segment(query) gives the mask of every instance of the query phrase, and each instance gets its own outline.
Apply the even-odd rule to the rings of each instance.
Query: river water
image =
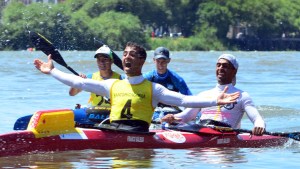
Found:
[[[194,94],[214,87],[216,83],[215,74],[215,65],[217,57],[223,53],[231,53],[237,56],[240,65],[237,76],[237,87],[246,91],[250,94],[267,124],[267,131],[300,131],[300,110],[299,106],[300,94],[299,86],[300,80],[300,52],[196,52],[192,52],[171,52],[171,62],[168,67],[183,77]],[[105,151],[92,150],[61,152],[55,152],[40,154],[0,158],[0,167],[5,168],[172,168],[187,168],[191,167],[211,169],[216,168],[255,168],[264,169],[299,168],[300,146],[298,142],[292,140],[284,146],[273,148],[199,148],[178,150],[168,149],[132,149]],[[17,118],[42,110],[47,110],[65,108],[74,108],[76,103],[86,104],[89,94],[83,92],[73,98],[68,95],[68,87],[48,76],[40,73],[34,68],[33,63],[34,58],[46,59],[45,55],[39,51],[32,52],[26,51],[14,51],[10,52],[0,52],[0,101],[1,105],[0,116],[1,121],[0,133],[5,133],[13,130],[13,125]],[[93,57],[94,51],[66,51],[61,53],[68,65],[78,72],[87,73],[98,71]],[[153,51],[148,51],[148,57],[143,72],[149,71],[155,67],[152,61]],[[251,129],[253,124],[244,116],[242,123],[242,128]],[[55,64],[58,68],[67,72],[65,68]],[[113,67],[117,72],[122,73],[120,69]],[[121,57],[121,52],[116,53]]]

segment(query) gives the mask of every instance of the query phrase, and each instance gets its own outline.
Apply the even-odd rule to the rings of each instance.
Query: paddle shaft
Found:
[[[263,134],[268,135],[284,137],[293,139],[299,141],[300,141],[300,132],[272,132],[264,131]],[[252,134],[252,130],[242,129],[235,129],[228,127],[224,127],[215,126],[211,127],[213,128],[220,131],[233,131],[239,133],[248,133]]]
[[[70,67],[68,66],[65,67],[74,74],[78,76],[80,75],[74,70]]]

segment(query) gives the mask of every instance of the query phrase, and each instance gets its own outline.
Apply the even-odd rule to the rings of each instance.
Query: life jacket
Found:
[[[105,98],[102,96],[94,94],[96,93],[91,93],[90,96],[90,98],[88,102],[88,103],[92,104],[90,105],[94,107],[97,106],[106,107],[110,107],[110,103],[109,98]],[[100,72],[99,71],[94,73],[93,72],[92,78],[93,80],[97,80],[100,81],[105,80],[100,76]],[[119,74],[115,72],[113,72],[113,74],[111,78],[112,79],[120,79],[120,74]]]
[[[167,69],[166,75],[163,77],[158,76],[160,75],[154,75],[150,80],[150,81],[158,83],[162,85],[168,89],[172,91],[179,92],[179,89],[177,88],[172,80],[171,76],[169,71]],[[181,110],[180,108],[176,106],[172,106],[165,104],[159,102],[157,106],[158,107],[164,108],[165,107],[173,107],[175,111],[176,108],[178,111],[182,111]]]
[[[141,120],[147,122],[150,126],[154,108],[152,105],[152,84],[150,81],[146,80],[139,84],[132,85],[128,81],[124,80],[117,80],[112,86],[110,91],[111,101],[111,108],[110,121],[119,120]]]
[[[152,76],[152,79],[151,77],[150,81],[158,83],[162,85],[168,89],[172,91],[179,92],[179,89],[176,87],[171,78],[170,72],[166,72],[168,73],[163,77],[157,76],[159,75]]]

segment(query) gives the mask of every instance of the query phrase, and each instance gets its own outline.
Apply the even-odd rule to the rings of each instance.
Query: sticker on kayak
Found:
[[[78,129],[76,129],[77,131],[76,133],[72,133],[62,134],[58,135],[61,137],[59,138],[63,140],[66,139],[78,139],[76,140],[88,139],[84,132],[82,130]]]
[[[127,136],[127,142],[144,142],[145,138],[144,140],[144,137],[131,136]]]
[[[217,139],[217,144],[226,144],[230,143],[230,138],[224,138],[220,139]]]
[[[183,143],[187,140],[186,139],[180,132],[163,132],[162,135],[167,139],[173,142],[178,143]]]

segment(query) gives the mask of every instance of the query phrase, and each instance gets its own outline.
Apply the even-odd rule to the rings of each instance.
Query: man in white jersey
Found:
[[[147,56],[146,51],[143,47],[135,43],[128,42],[123,52],[122,63],[125,73],[127,76],[124,80],[110,79],[102,81],[97,81],[90,79],[85,79],[75,75],[62,72],[54,67],[50,54],[48,57],[48,62],[44,62],[38,59],[34,60],[35,67],[43,73],[50,74],[59,81],[69,86],[80,89],[110,98],[111,98],[111,102],[110,125],[112,129],[121,130],[145,132],[148,132],[152,117],[153,111],[156,106],[159,102],[166,104],[187,107],[205,107],[228,104],[236,102],[240,94],[239,92],[229,94],[225,93],[229,87],[225,87],[223,91],[218,95],[215,95],[210,98],[204,98],[197,96],[186,96],[176,92],[167,89],[161,85],[147,80],[142,75],[142,68]]]
[[[229,86],[228,93],[240,92],[241,94],[236,103],[227,104],[223,106],[216,106],[204,108],[187,108],[182,112],[178,114],[174,115],[170,114],[162,118],[162,120],[170,123],[174,121],[174,120],[178,120],[183,122],[187,122],[194,119],[201,110],[201,115],[200,120],[214,120],[219,122],[223,122],[227,124],[233,128],[240,128],[241,124],[241,120],[245,112],[254,125],[252,132],[252,134],[257,135],[262,135],[265,129],[265,123],[263,119],[257,110],[253,102],[248,93],[239,89],[235,87],[236,75],[239,65],[234,55],[228,54],[223,54],[218,58],[216,66],[216,76],[218,83],[215,88],[199,93],[198,96],[206,98],[209,98],[215,95],[217,95],[223,90],[225,86]]]

